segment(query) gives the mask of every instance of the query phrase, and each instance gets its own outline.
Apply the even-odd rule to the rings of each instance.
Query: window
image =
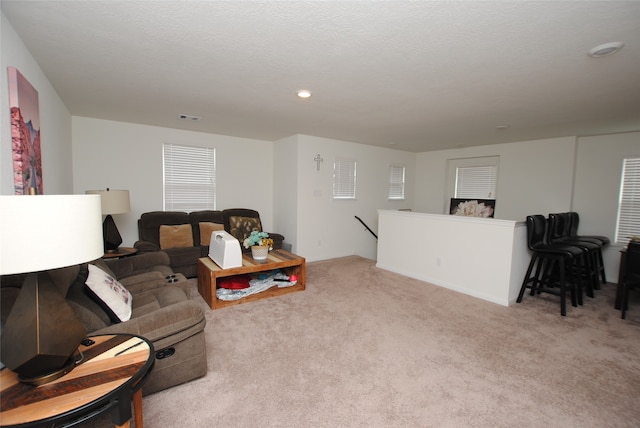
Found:
[[[198,147],[170,144],[163,144],[163,172],[164,210],[191,211],[210,209],[216,210],[216,202],[215,187],[216,183],[215,172],[215,148]]]
[[[356,160],[342,159],[339,158],[334,161],[333,186],[333,199],[355,199],[356,183]]]
[[[640,236],[640,158],[626,158],[623,163],[621,188],[619,202],[616,232],[616,242],[621,243],[626,245],[632,236]]]
[[[497,175],[497,167],[494,165],[490,166],[480,166],[458,167],[456,173],[456,177],[454,198],[468,198],[495,199],[495,194]]]
[[[499,161],[499,156],[490,156],[488,157],[450,159],[447,162],[447,182],[445,195],[447,195],[447,207],[450,198],[469,199],[496,199],[497,178]]]
[[[405,198],[404,192],[405,184],[405,167],[401,166],[397,166],[391,165],[389,168],[389,179],[388,200],[404,200]]]

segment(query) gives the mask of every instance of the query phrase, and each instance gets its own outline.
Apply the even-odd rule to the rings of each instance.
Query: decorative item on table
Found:
[[[251,248],[252,254],[253,259],[258,260],[265,260],[267,257],[269,251],[273,249],[273,239],[269,238],[268,233],[264,232],[252,231],[249,237],[246,238],[243,242],[244,248]]]
[[[209,257],[219,266],[223,269],[233,268],[242,266],[242,256],[238,240],[225,231],[213,231],[210,238]]]

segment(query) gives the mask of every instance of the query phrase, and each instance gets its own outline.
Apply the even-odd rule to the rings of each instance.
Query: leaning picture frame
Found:
[[[496,199],[482,199],[460,198],[451,198],[450,202],[449,213],[452,215],[477,217],[488,218],[494,218]]]

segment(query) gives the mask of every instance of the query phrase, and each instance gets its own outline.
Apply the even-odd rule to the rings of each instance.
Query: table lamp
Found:
[[[100,258],[103,254],[103,244],[100,226],[101,218],[100,197],[92,195],[62,195],[10,196],[2,195],[0,199],[0,275],[28,274],[3,327],[1,336],[0,361],[16,373],[22,382],[39,385],[55,379],[71,371],[77,362],[77,349],[87,332],[48,275],[47,270],[71,266]]]
[[[112,217],[112,214],[120,214],[129,212],[130,209],[129,190],[111,190],[108,188],[105,190],[87,190],[85,194],[97,194],[101,196],[102,204],[102,214],[106,216],[103,223],[104,252],[115,252],[122,242],[121,236]]]

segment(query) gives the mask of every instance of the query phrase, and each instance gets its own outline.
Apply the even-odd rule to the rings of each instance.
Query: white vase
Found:
[[[269,247],[265,245],[265,246],[251,246],[252,258],[255,260],[266,260],[268,254],[269,248]]]

